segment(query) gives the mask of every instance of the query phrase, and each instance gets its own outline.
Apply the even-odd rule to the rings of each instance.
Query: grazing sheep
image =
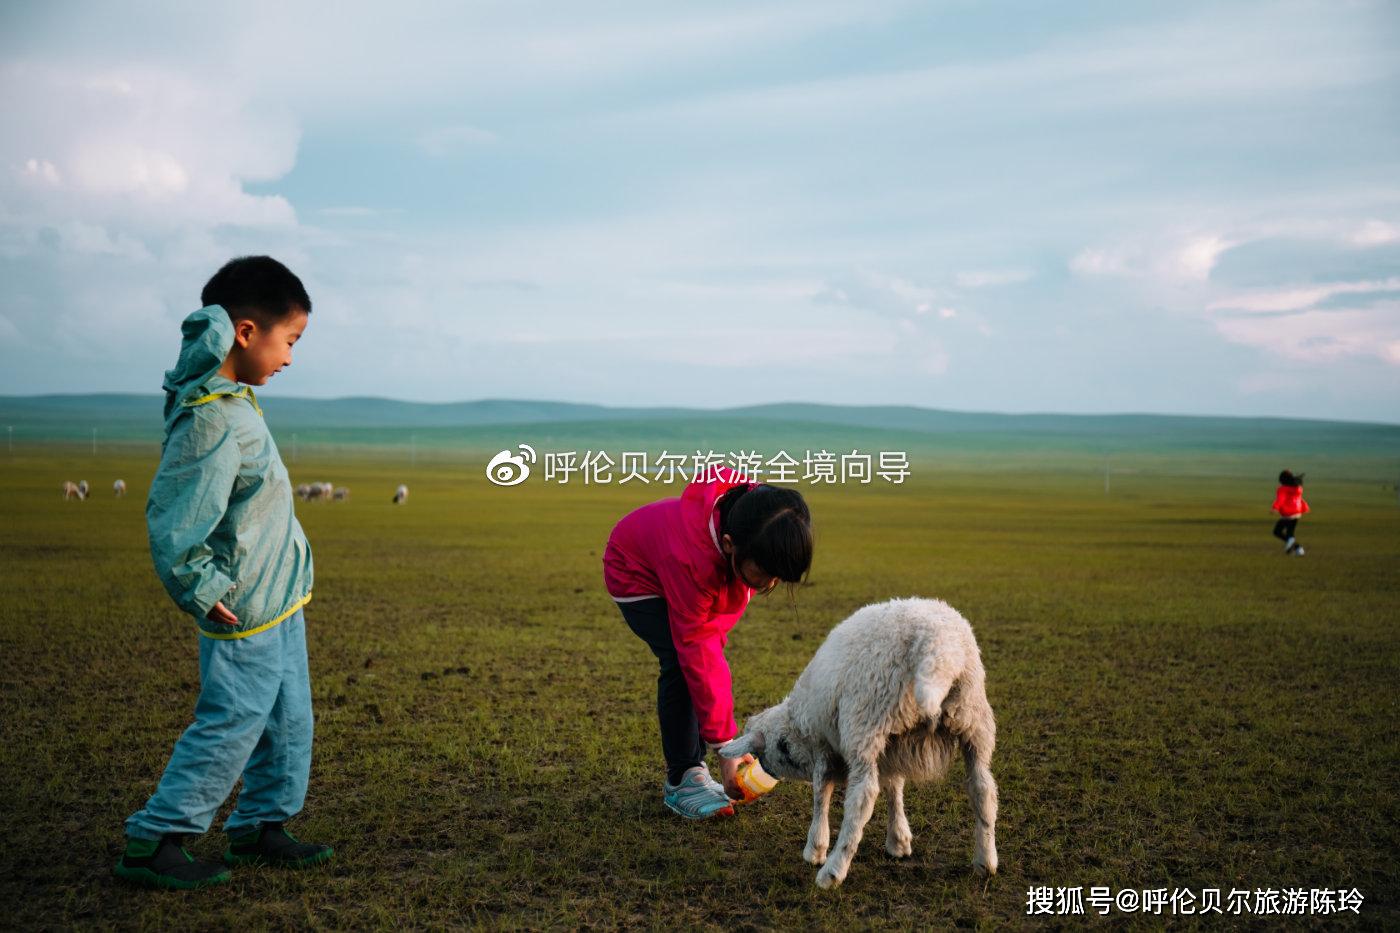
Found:
[[[393,504],[401,504],[407,501],[409,491],[407,485],[400,484],[396,489],[392,500]]]
[[[89,496],[90,488],[88,482],[85,480],[80,480],[77,485],[78,490],[81,499],[85,499]]]
[[[720,749],[727,758],[753,753],[767,772],[775,777],[811,781],[814,791],[814,810],[803,858],[821,867],[815,882],[826,889],[844,881],[880,791],[885,791],[889,813],[885,850],[899,858],[912,853],[912,836],[903,806],[904,783],[942,778],[957,749],[962,751],[975,824],[972,865],[991,875],[998,869],[995,842],[997,788],[989,767],[995,744],[995,719],[985,694],[985,672],[971,627],[959,613],[942,601],[914,598],[865,606],[833,629],[783,702],[748,719],[745,733]],[[828,859],[828,814],[834,783],[845,781],[844,813],[838,839]]]
[[[117,479],[113,485],[114,495],[117,497],[121,497],[125,496],[127,489],[126,482],[122,479]]]
[[[304,501],[309,500],[311,487],[307,484],[301,484],[296,487],[295,493],[296,497]]]
[[[325,499],[327,500],[331,499],[334,491],[332,484],[327,482],[316,482],[304,487],[298,487],[298,494],[300,494],[300,488],[306,488],[306,494],[304,498],[308,501]]]
[[[62,485],[62,492],[64,500],[68,500],[75,499],[80,501],[86,496],[79,485],[70,481],[65,481]]]
[[[333,501],[348,501],[350,494],[348,487],[336,487],[333,492]]]

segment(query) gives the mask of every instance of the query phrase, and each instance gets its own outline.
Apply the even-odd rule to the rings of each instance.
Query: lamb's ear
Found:
[[[741,757],[749,752],[752,745],[752,736],[748,733],[731,740],[720,747],[718,751],[721,756],[732,759]]]
[[[726,758],[739,758],[746,754],[756,754],[762,751],[764,746],[764,739],[762,733],[747,733],[728,742],[719,749],[719,754]]]

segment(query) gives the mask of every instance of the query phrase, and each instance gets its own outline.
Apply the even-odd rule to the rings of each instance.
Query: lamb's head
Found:
[[[720,754],[729,758],[736,758],[752,753],[765,771],[774,778],[811,781],[813,771],[813,755],[807,742],[794,732],[785,701],[749,718],[741,735],[720,748]]]

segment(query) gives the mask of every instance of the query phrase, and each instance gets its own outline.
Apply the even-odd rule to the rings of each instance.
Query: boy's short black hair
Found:
[[[300,279],[283,264],[268,256],[247,256],[233,259],[224,265],[205,285],[201,294],[203,306],[220,305],[235,319],[251,319],[261,327],[268,327],[298,310],[311,313],[311,301]]]

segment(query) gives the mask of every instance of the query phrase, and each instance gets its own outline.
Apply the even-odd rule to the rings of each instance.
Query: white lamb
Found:
[[[407,501],[409,491],[407,485],[401,484],[396,489],[393,498],[393,504],[399,505]]]
[[[904,783],[942,778],[957,749],[963,753],[975,826],[972,866],[991,875],[997,871],[995,828],[998,790],[989,767],[995,744],[995,719],[985,694],[985,673],[971,626],[957,611],[942,601],[912,598],[865,606],[833,629],[783,702],[748,719],[745,733],[720,749],[727,758],[752,753],[771,776],[812,782],[815,808],[803,856],[810,864],[822,865],[815,882],[826,889],[844,881],[881,789],[888,803],[887,851],[897,858],[912,853],[912,835],[903,807]],[[829,832],[828,813],[834,784],[845,781],[844,813],[838,839],[828,859]]]

